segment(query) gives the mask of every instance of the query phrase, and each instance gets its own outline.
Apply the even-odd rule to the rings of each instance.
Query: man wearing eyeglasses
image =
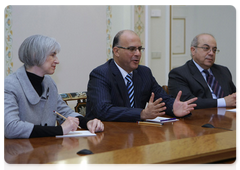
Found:
[[[181,92],[178,93],[176,100],[167,94],[160,85],[159,86],[148,67],[140,65],[141,54],[144,50],[139,37],[135,32],[128,30],[124,30],[117,33],[113,41],[112,52],[113,50],[113,59],[108,60],[106,63],[94,69],[90,74],[90,78],[88,84],[86,116],[88,118],[98,118],[103,121],[120,121],[133,122],[141,120],[149,119],[164,115],[165,113],[172,116],[182,117],[189,114],[197,104],[191,104],[198,99],[196,97],[185,102],[180,101]],[[147,101],[148,105],[146,106]]]
[[[178,91],[182,89],[182,95],[180,99],[184,101],[194,97],[198,97],[198,100],[194,103],[198,104],[196,108],[226,107],[236,107],[236,87],[232,81],[232,77],[230,72],[228,68],[220,65],[214,64],[216,55],[219,51],[217,48],[217,44],[215,39],[212,35],[208,34],[200,34],[195,37],[192,41],[191,46],[191,50],[192,60],[187,61],[183,66],[174,69],[170,71],[169,75],[168,88],[170,95],[176,96]]]

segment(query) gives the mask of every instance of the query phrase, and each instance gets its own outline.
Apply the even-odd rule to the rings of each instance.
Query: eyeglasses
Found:
[[[136,52],[138,48],[139,52],[142,52],[146,49],[141,46],[139,47],[132,46],[128,47],[116,46],[119,48],[125,49],[131,51],[132,52]]]
[[[201,47],[193,46],[196,48],[202,48],[203,50],[204,51],[208,53],[211,51],[211,50],[210,46]],[[221,51],[216,48],[218,47],[214,47],[212,48],[212,52],[217,54],[218,53]]]

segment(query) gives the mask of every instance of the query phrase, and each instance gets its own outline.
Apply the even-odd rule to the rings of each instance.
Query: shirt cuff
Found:
[[[217,99],[217,107],[226,107],[226,103],[224,98],[221,98]]]

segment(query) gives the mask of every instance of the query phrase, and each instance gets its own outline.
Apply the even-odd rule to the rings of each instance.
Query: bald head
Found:
[[[137,36],[138,36],[134,31],[130,30],[122,30],[118,32],[115,36],[113,40],[112,50],[115,46],[121,45],[120,44],[122,39],[121,36],[127,34],[133,34]]]
[[[213,35],[207,33],[204,33],[200,34],[194,37],[191,43],[191,47],[193,47],[198,46],[199,40],[199,38],[207,36],[210,36],[215,39]]]

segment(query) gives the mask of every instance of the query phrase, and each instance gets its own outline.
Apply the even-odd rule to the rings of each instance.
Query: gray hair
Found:
[[[41,35],[32,35],[24,40],[19,49],[18,53],[20,61],[23,62],[26,67],[31,67],[36,65],[37,66],[41,66],[45,61],[48,55],[49,56],[52,52],[56,52],[56,53],[60,52],[60,50],[61,48],[59,43],[54,39],[53,38]]]
[[[198,40],[199,36],[204,35],[209,35],[213,37],[215,40],[215,37],[211,34],[207,33],[204,33],[200,34],[194,37],[191,43],[191,47],[195,47],[198,46],[198,42],[199,44]],[[192,55],[190,52],[191,56],[192,56]]]

